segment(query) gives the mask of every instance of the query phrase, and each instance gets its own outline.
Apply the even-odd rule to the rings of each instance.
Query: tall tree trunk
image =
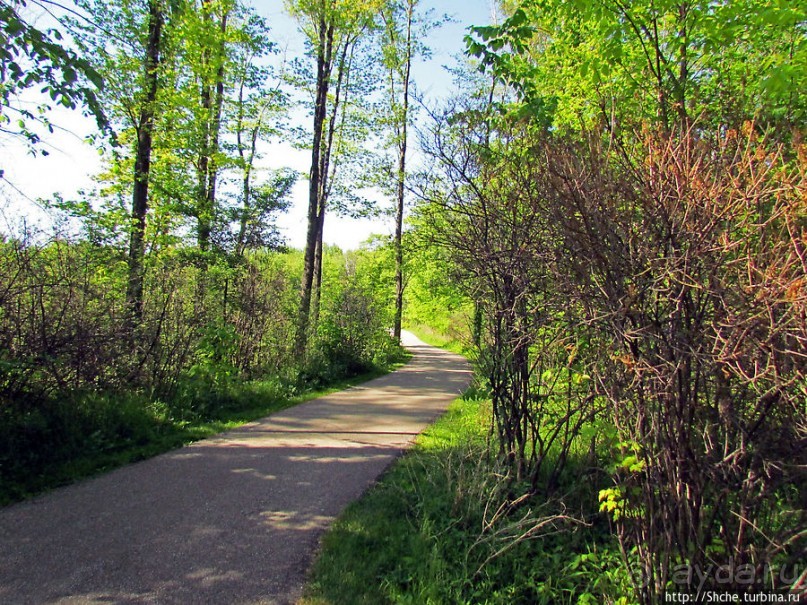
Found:
[[[260,129],[260,117],[259,122],[252,130],[250,137],[250,143],[249,154],[245,154],[241,142],[241,132],[239,126],[238,137],[238,142],[239,152],[244,166],[242,176],[242,205],[239,230],[238,233],[236,247],[236,255],[242,256],[246,247],[250,216],[252,205],[252,188],[251,181],[253,164],[255,156],[258,136]]]
[[[209,147],[210,133],[210,123],[209,119],[212,103],[212,90],[204,72],[209,61],[208,49],[203,49],[202,54],[202,68],[200,96],[200,103],[202,110],[201,134],[199,144],[199,153],[197,173],[197,206],[196,210],[197,220],[197,244],[201,250],[207,250],[209,242],[211,227],[211,212],[208,206],[208,193],[207,189],[210,159]]]
[[[398,158],[395,243],[395,262],[396,266],[395,285],[395,312],[393,330],[393,337],[400,343],[402,325],[404,285],[403,266],[403,223],[405,206],[404,202],[406,169],[410,78],[412,55],[412,23],[414,4],[414,0],[408,0],[407,7],[406,38],[403,76],[402,81],[402,105],[401,110],[398,143]]]
[[[216,205],[216,190],[218,173],[219,169],[217,159],[220,147],[220,137],[225,85],[226,35],[228,20],[228,15],[226,11],[222,16],[219,26],[220,41],[218,61],[215,83],[215,91],[212,120],[210,131],[210,159],[208,169],[207,198],[207,206],[213,215]]]
[[[244,140],[244,135],[246,131],[245,122],[245,94],[247,69],[245,65],[244,72],[244,77],[240,80],[238,98],[236,126],[236,145],[242,167],[241,189],[242,201],[239,230],[236,242],[236,256],[243,256],[247,243],[248,232],[251,226],[252,198],[252,176],[257,147],[257,142],[262,126],[265,112],[269,109],[269,104],[265,103],[259,111],[256,122],[249,131],[249,145]]]
[[[311,168],[309,178],[309,193],[308,224],[301,291],[301,298],[295,347],[297,356],[302,357],[306,351],[309,333],[312,292],[314,281],[319,225],[319,212],[321,181],[321,165],[322,139],[327,111],[327,99],[332,63],[332,55],[334,35],[334,25],[326,23],[324,16],[319,19],[318,31],[316,101],[315,99]]]
[[[163,15],[159,0],[149,0],[148,37],[144,67],[146,96],[140,110],[137,133],[132,201],[132,222],[129,252],[129,276],[127,288],[127,302],[130,308],[132,325],[138,324],[142,318],[143,308],[143,291],[146,219],[148,210],[148,200],[149,182],[153,141],[155,103],[159,88],[159,71],[163,20]]]
[[[322,279],[323,267],[323,245],[324,221],[325,215],[323,206],[321,207],[318,216],[317,235],[317,239],[315,251],[315,261],[314,282],[312,294],[311,317],[312,326],[316,327],[319,321],[321,300]]]
[[[216,187],[218,172],[216,159],[219,149],[219,140],[224,93],[226,31],[229,13],[225,12],[222,16],[219,25],[219,34],[218,47],[212,52],[206,47],[202,54],[200,104],[202,108],[203,121],[198,164],[198,174],[197,242],[201,250],[209,250],[216,204]],[[202,0],[203,18],[212,31],[211,0]],[[212,59],[217,63],[215,75],[211,84],[208,72]]]
[[[324,221],[331,190],[336,173],[337,165],[331,163],[334,147],[334,140],[340,108],[347,100],[349,85],[348,79],[352,54],[348,60],[348,51],[352,50],[355,39],[349,39],[344,42],[337,65],[337,72],[336,85],[333,96],[333,102],[328,122],[328,130],[320,156],[320,180],[317,223],[317,245],[316,243],[314,282],[312,295],[311,314],[312,326],[316,326],[318,322],[320,313],[324,242]]]

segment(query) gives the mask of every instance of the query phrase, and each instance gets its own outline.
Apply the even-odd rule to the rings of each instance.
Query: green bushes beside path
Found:
[[[0,506],[100,471],[167,450],[271,413],[325,388],[343,385],[382,373],[401,360],[404,352],[389,338],[387,317],[340,250],[330,247],[325,254],[319,321],[303,357],[294,352],[299,290],[300,253],[262,250],[238,257],[177,247],[149,255],[142,315],[133,317],[125,299],[127,272],[123,254],[118,250],[58,238],[45,242],[22,238],[0,241]]]

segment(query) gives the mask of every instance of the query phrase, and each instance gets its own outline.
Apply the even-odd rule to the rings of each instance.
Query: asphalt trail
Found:
[[[407,333],[405,343],[415,355],[410,363],[396,372],[342,392],[313,400],[217,437],[109,473],[0,510],[0,603],[5,605],[84,604],[290,604],[299,599],[306,574],[323,532],[347,504],[356,499],[428,424],[435,420],[467,385],[471,375],[463,358],[426,345]]]

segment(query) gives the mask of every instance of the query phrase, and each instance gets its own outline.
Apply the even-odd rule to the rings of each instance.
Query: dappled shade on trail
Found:
[[[307,569],[322,532],[348,503],[357,498],[426,425],[436,418],[467,385],[471,374],[463,358],[428,346],[406,334],[406,343],[415,357],[399,371],[354,388],[306,403],[220,436],[0,511],[0,603],[292,603],[300,594]]]

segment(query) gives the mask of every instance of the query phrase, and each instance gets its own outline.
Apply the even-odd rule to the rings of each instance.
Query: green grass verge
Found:
[[[311,399],[332,393],[383,375],[403,365],[402,361],[387,368],[378,368],[354,377],[334,381],[326,387],[307,391],[292,397],[274,380],[233,383],[221,394],[194,401],[191,410],[187,405],[155,401],[136,394],[115,395],[87,393],[40,403],[11,417],[0,418],[0,507],[73,482],[201,440]]]
[[[444,416],[418,437],[412,451],[392,466],[377,484],[366,493],[361,500],[349,506],[323,539],[321,552],[314,566],[303,603],[309,605],[347,603],[372,605],[391,602],[393,594],[400,592],[401,588],[416,581],[416,574],[424,572],[431,558],[431,543],[418,526],[418,516],[413,507],[412,495],[419,494],[430,456],[448,448],[460,446],[463,438],[468,437],[478,445],[484,442],[484,427],[480,426],[479,403],[468,399],[461,399],[454,402]]]
[[[620,564],[619,552],[604,516],[597,513],[597,487],[591,482],[579,486],[577,493],[565,494],[565,504],[533,498],[502,514],[501,504],[518,496],[512,483],[504,481],[486,443],[490,418],[489,402],[466,397],[453,403],[446,415],[419,437],[412,451],[395,463],[375,486],[344,512],[323,539],[321,552],[312,569],[303,601],[304,605],[457,604],[571,603],[628,603],[629,584]]]

